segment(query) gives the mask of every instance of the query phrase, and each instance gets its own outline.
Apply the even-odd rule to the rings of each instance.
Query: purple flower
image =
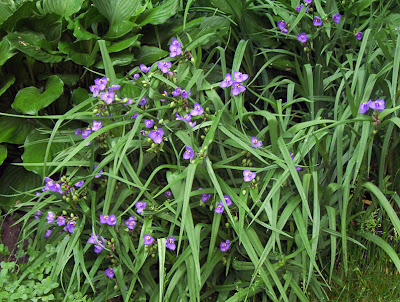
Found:
[[[64,217],[63,216],[59,216],[57,219],[57,225],[60,226],[65,225],[66,221]]]
[[[133,77],[135,80],[139,79],[140,76],[139,73],[135,73],[133,76]]]
[[[369,108],[369,102],[364,102],[360,104],[359,111],[361,114],[365,114],[366,112]]]
[[[154,242],[154,238],[148,234],[145,234],[144,237],[144,245],[150,245]]]
[[[50,211],[49,211],[46,216],[47,222],[50,223],[54,222],[55,221],[55,217],[56,217],[55,213],[54,213]]]
[[[282,20],[283,21],[278,21],[277,24],[278,27],[282,32],[282,28],[283,30],[286,26],[286,22]]]
[[[185,121],[189,123],[191,122],[191,116],[190,114],[186,114],[184,117],[180,116],[177,112],[176,114],[175,112],[176,120],[180,120]]]
[[[181,54],[182,53],[182,49],[179,46],[172,44],[169,47],[170,53],[169,57],[174,57]]]
[[[167,198],[172,197],[172,191],[169,190],[164,193],[164,194]]]
[[[251,171],[247,169],[243,171],[243,173],[244,179],[243,177],[244,182],[249,182],[253,180],[256,176],[256,173],[255,172],[251,172]]]
[[[221,203],[219,203],[216,207],[214,211],[215,211],[215,212],[220,214],[224,212],[224,205]]]
[[[315,16],[314,20],[313,21],[313,25],[316,26],[321,26],[322,24],[322,20],[319,16]]]
[[[230,240],[226,240],[226,242],[221,242],[220,247],[220,249],[222,252],[226,252],[229,248]]]
[[[151,128],[154,124],[154,120],[152,119],[148,120],[145,120],[144,123],[146,128]]]
[[[47,240],[48,236],[49,238],[52,232],[51,228],[50,230],[49,228],[47,231],[46,229],[45,236],[44,236]]]
[[[286,28],[284,28],[280,31],[283,33],[288,33],[288,29]]]
[[[186,148],[186,150],[183,155],[183,159],[188,160],[192,160],[194,157],[194,152],[192,148],[188,146],[184,147]]]
[[[251,139],[251,143],[253,148],[258,148],[262,146],[262,141],[258,140],[257,138],[253,136]]]
[[[65,226],[63,230],[66,231],[67,231],[72,234],[74,230],[76,223],[75,221],[71,221],[69,222],[68,222],[66,226]]]
[[[190,93],[189,91],[189,94],[186,90],[182,90],[181,95],[183,99],[187,99],[189,97]]]
[[[152,140],[153,138],[154,143],[160,144],[161,143],[163,139],[164,131],[162,128],[158,128],[158,129],[150,131],[148,135]]]
[[[101,121],[93,121],[92,127],[92,131],[94,131],[94,132],[102,128],[102,124]]]
[[[82,131],[79,127],[78,130],[77,128],[74,134],[77,135],[81,135]]]
[[[112,268],[109,268],[105,270],[105,275],[110,278],[113,278],[114,276],[114,272]]]
[[[106,91],[108,92],[104,92],[100,94],[100,98],[108,104],[111,104],[114,98],[115,94],[113,91]]]
[[[191,109],[190,115],[193,116],[198,116],[203,114],[204,112],[204,110],[199,103],[195,103],[194,105],[194,109],[192,111]]]
[[[357,32],[355,35],[356,39],[361,40],[362,40],[363,33],[360,31],[361,32]]]
[[[172,45],[179,47],[181,47],[181,44],[178,39],[174,38],[173,37],[171,44]]]
[[[170,62],[164,61],[160,61],[156,64],[158,64],[158,66],[162,72],[163,73],[168,73],[170,68],[172,67],[172,63]]]
[[[82,139],[86,139],[91,133],[91,129],[90,128],[86,128],[83,132],[82,130]]]
[[[224,195],[224,197],[226,204],[228,207],[232,205],[232,202],[229,196],[228,195]],[[220,204],[223,204],[222,200],[221,199]]]
[[[166,247],[171,250],[175,250],[176,248],[176,244],[174,242],[176,239],[175,238],[171,236],[172,237],[168,237],[168,239],[166,241]]]
[[[36,213],[36,215],[42,215],[42,212],[39,210],[37,210]],[[34,216],[35,219],[40,219],[40,217],[38,216]]]
[[[297,171],[301,171],[302,169],[302,167],[297,166],[296,169]],[[290,155],[292,159],[294,159],[294,155],[291,151],[290,154]]]
[[[306,33],[302,33],[298,35],[297,36],[297,40],[303,43],[305,43],[308,39],[308,37]]]
[[[94,85],[91,85],[89,88],[92,93],[93,91],[93,97],[97,97],[99,95],[100,89],[99,91],[98,86]]]
[[[307,4],[311,4],[313,0],[304,0]]]
[[[296,7],[296,11],[300,12],[304,5],[305,4],[300,4],[302,5],[299,5]]]
[[[125,220],[125,224],[129,230],[133,230],[135,226],[137,223],[134,217],[132,216],[131,216],[127,219],[129,220]]]
[[[383,111],[385,108],[385,101],[382,99],[378,99],[375,101],[369,100],[368,102],[369,108],[380,111]]]
[[[241,92],[244,92],[246,89],[244,85],[240,84],[240,82],[234,82],[232,86],[232,94],[236,96],[237,95]]]
[[[45,186],[42,190],[42,192],[49,191],[51,191],[62,194],[64,193],[61,188],[61,185],[57,183],[54,183],[54,182],[51,178],[45,177],[45,182],[46,182]]]
[[[95,84],[100,91],[104,90],[106,87],[107,82],[108,84],[108,79],[105,77],[101,78],[102,79],[98,78],[94,80]]]
[[[168,97],[168,94],[165,90],[163,94],[161,94],[165,97]],[[165,99],[160,99],[161,102],[165,102],[167,100]]]
[[[97,242],[98,240],[99,242],[99,237],[96,235],[98,234],[92,233],[90,238],[88,239],[88,243],[92,243],[93,244]]]
[[[224,80],[220,83],[220,87],[223,88],[229,87],[232,86],[233,83],[232,78],[230,73],[227,73],[224,78]]]
[[[102,168],[98,173],[100,173],[96,175],[93,177],[98,178],[102,176],[101,172],[102,174],[103,170]],[[94,170],[96,170],[97,166],[98,165],[94,165]]]
[[[81,181],[74,184],[76,185],[74,186],[78,187],[82,187],[84,183],[84,180]]]
[[[100,245],[94,245],[94,251],[97,255],[98,254],[102,251],[104,247]]]
[[[201,201],[205,202],[206,201],[211,197],[211,194],[205,193],[203,195],[202,193]],[[199,186],[198,190],[202,190],[201,186],[200,188]]]
[[[139,64],[141,65],[139,66],[141,71],[144,73],[147,73],[150,69],[152,67],[147,67],[147,66],[143,64]]]
[[[340,14],[334,14],[332,17],[332,18],[335,23],[339,23],[341,16]]]
[[[105,215],[101,214],[100,217],[100,223],[103,224],[108,224],[109,220],[109,215]]]
[[[136,212],[139,214],[142,213],[145,208],[146,208],[147,204],[146,202],[139,201],[135,203],[135,208],[136,206],[137,210]]]
[[[116,217],[114,214],[110,215],[107,223],[107,224],[111,226],[115,225],[117,221],[116,222]]]
[[[175,97],[179,96],[181,93],[181,87],[177,87],[174,91],[173,90],[171,94]]]
[[[107,89],[110,91],[114,91],[119,90],[121,86],[117,84],[114,84]]]
[[[244,81],[248,79],[248,74],[242,74],[242,73],[238,71],[234,71],[233,74],[234,80],[235,82],[239,82],[239,83]]]
[[[138,104],[138,105],[142,106],[146,104],[147,102],[147,101],[146,97],[142,97]]]
[[[132,118],[135,119],[139,116],[139,114],[138,114],[131,115]]]

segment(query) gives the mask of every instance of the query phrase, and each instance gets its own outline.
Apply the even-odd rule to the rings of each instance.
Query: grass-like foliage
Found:
[[[336,291],[342,276],[349,275],[355,258],[374,260],[379,254],[389,260],[380,262],[383,268],[393,272],[400,269],[399,248],[400,221],[397,215],[400,199],[396,191],[400,187],[399,91],[400,39],[396,13],[388,14],[393,3],[316,1],[305,1],[304,6],[293,6],[287,1],[204,1],[180,1],[183,26],[175,26],[168,39],[158,37],[166,28],[156,29],[160,59],[150,58],[152,48],[143,47],[142,60],[132,67],[116,68],[108,41],[99,39],[97,46],[101,54],[104,73],[90,70],[97,78],[79,91],[80,100],[60,115],[46,115],[37,113],[47,106],[46,98],[56,99],[63,93],[59,76],[48,77],[44,93],[35,88],[16,95],[12,108],[25,114],[3,113],[6,118],[17,120],[32,119],[41,124],[25,142],[24,163],[13,163],[37,174],[45,180],[31,191],[13,194],[24,201],[12,208],[26,213],[20,220],[23,224],[21,240],[31,240],[30,248],[37,253],[30,262],[36,265],[47,256],[52,262],[45,279],[60,286],[52,295],[71,301],[78,295],[82,301],[106,301],[115,297],[125,301],[326,301],[332,288]],[[109,11],[103,1],[93,1],[98,10]],[[29,100],[33,94],[43,106],[38,110]],[[110,11],[108,35],[116,21]],[[154,10],[140,18],[153,21]],[[26,282],[26,272],[16,282]],[[211,40],[220,35],[219,45]],[[365,272],[369,267],[356,263]],[[215,25],[205,26],[204,19]],[[115,30],[127,25],[118,23]]]

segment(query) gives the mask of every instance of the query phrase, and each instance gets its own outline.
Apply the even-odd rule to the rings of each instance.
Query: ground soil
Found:
[[[9,254],[5,255],[0,254],[0,261],[6,261],[8,262],[16,260],[16,255],[19,233],[20,235],[20,225],[13,225],[21,216],[21,214],[11,214],[13,215],[8,215],[4,217],[1,223],[0,234],[0,243],[4,244],[8,248]]]

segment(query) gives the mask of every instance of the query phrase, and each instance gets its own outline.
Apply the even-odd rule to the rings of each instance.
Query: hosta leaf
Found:
[[[120,53],[122,54],[112,55],[110,56],[111,62],[113,66],[124,66],[129,64],[135,60],[134,55],[130,53]],[[95,65],[95,67],[100,69],[104,69],[104,65],[102,60]]]
[[[23,144],[27,135],[35,128],[35,124],[32,120],[28,120],[23,118],[19,118],[4,116],[0,116],[0,143],[7,142],[5,143],[19,144]]]
[[[21,157],[24,163],[38,163],[38,166],[24,166],[26,170],[31,171],[44,177],[43,172],[43,166],[47,146],[49,137],[46,135],[41,134],[37,131],[32,131],[26,138],[24,146],[24,152]],[[52,143],[49,154],[46,163],[52,158],[53,154],[62,150],[63,144],[57,143]]]
[[[3,87],[0,88],[0,97],[15,81],[15,76],[12,74],[8,74],[10,75],[6,75],[4,79],[4,83]]]
[[[60,41],[58,45],[59,50],[63,53],[68,55],[67,59],[65,60],[72,60],[74,63],[88,67],[92,66],[95,62],[98,49],[98,48],[97,44],[93,49],[92,54],[83,53],[79,52],[75,49],[75,44],[68,42],[64,42]]]
[[[13,11],[9,5],[3,2],[0,2],[0,26],[6,20],[13,14]]]
[[[137,40],[143,35],[139,34],[134,36],[119,42],[115,43],[114,42],[111,46],[107,47],[107,51],[110,53],[114,52],[118,52],[130,47],[140,47],[140,42]]]
[[[63,92],[63,88],[64,84],[61,79],[57,76],[53,76],[55,75],[49,77],[48,81],[47,81],[45,90],[42,94],[38,88],[34,87],[27,87],[22,89],[18,92],[12,105],[14,109],[25,114],[37,115],[38,111],[46,107],[56,100]]]
[[[77,13],[80,9],[84,0],[44,0],[43,3],[43,8],[46,13],[54,13],[61,16],[66,17],[68,17],[75,13]]]
[[[104,37],[104,39],[115,39],[123,36],[131,31],[136,25],[136,27],[138,26],[137,24],[127,20],[124,20],[124,21],[113,24],[109,29],[109,30]]]
[[[139,16],[137,21],[136,22],[141,26],[148,24],[159,25],[157,24],[162,24],[168,20],[168,19],[176,14],[179,6],[179,1],[177,0],[167,0],[162,4],[152,9],[147,9],[144,13]]]
[[[0,166],[3,163],[7,156],[7,147],[4,145],[0,145]]]
[[[98,39],[100,38],[96,35],[89,32],[83,28],[79,21],[68,21],[70,22],[70,26],[69,29],[73,29],[73,35],[77,38],[76,41],[88,40],[93,39]]]
[[[124,21],[132,17],[141,4],[141,0],[93,0],[93,2],[98,11],[106,17],[111,25]]]
[[[143,63],[141,64],[146,64],[153,63],[164,57],[168,55],[168,52],[162,49],[155,47],[148,46],[144,46],[139,49],[139,51],[137,57],[137,61]]]
[[[14,56],[15,52],[13,52],[9,41],[6,39],[2,39],[4,40],[0,41],[0,66],[2,66],[7,60],[13,56]]]

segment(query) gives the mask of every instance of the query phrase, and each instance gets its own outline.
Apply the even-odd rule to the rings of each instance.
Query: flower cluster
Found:
[[[75,135],[81,135],[83,140],[84,139],[85,139],[93,132],[91,131],[95,132],[102,128],[103,126],[101,122],[102,121],[93,121],[93,124],[85,129],[83,130],[79,128],[75,130]],[[86,145],[86,146],[90,145],[92,141],[89,141]]]
[[[106,224],[112,226],[116,225],[116,216],[114,214],[110,215],[105,215],[101,214],[100,217],[100,223],[102,224]]]
[[[205,194],[202,194],[201,200],[202,202],[206,202],[207,200],[211,198],[211,194],[207,193],[203,193]],[[198,190],[202,190],[204,188],[199,187]]]
[[[254,148],[258,148],[262,146],[262,141],[257,139],[257,138],[253,136],[251,139],[251,146]]]
[[[76,221],[74,221],[78,218],[76,217],[71,214],[72,218],[65,215],[58,216],[53,212],[49,211],[46,216],[47,221],[49,224],[55,222],[57,218],[57,220],[56,224],[59,226],[65,226],[62,231],[68,231],[69,233],[73,233],[76,223]],[[48,235],[46,231],[45,237],[47,238],[51,234],[51,230]]]
[[[222,200],[220,200],[220,202],[216,207],[214,211],[215,211],[215,212],[220,214],[224,212],[224,205]],[[228,207],[232,205],[232,202],[229,196],[228,195],[224,195],[224,199],[226,203],[226,204]]]
[[[184,147],[186,148],[186,150],[183,154],[183,159],[188,160],[192,160],[194,157],[194,152],[192,148],[188,146]]]
[[[365,114],[368,109],[371,109],[379,111],[383,111],[385,108],[385,101],[382,99],[377,99],[376,101],[372,101],[371,99],[367,102],[365,102],[361,103],[359,109],[361,114]]]
[[[139,214],[142,213],[145,208],[146,208],[147,204],[146,202],[139,201],[135,203],[135,208],[136,206],[137,210],[136,212]]]
[[[244,182],[249,182],[251,181],[256,177],[256,173],[255,172],[251,172],[251,171],[247,169],[243,171],[243,178]]]
[[[100,93],[100,99],[106,103],[110,105],[113,101],[115,96],[115,91],[119,90],[120,89],[120,85],[115,84],[110,86],[107,88],[108,80],[106,77],[101,78],[95,79],[95,85],[90,86],[89,88],[92,93],[93,91],[93,97],[97,97]]]
[[[90,238],[88,239],[88,243],[90,243],[94,244],[94,251],[97,255],[98,254],[105,248],[106,244],[110,246],[111,242],[107,242],[104,237],[100,237],[96,234],[92,233]]]
[[[232,79],[232,75],[229,73],[226,74],[223,81],[219,84],[221,88],[232,87],[232,93],[235,97],[236,96],[240,93],[245,91],[246,90],[245,86],[241,83],[248,79],[248,74],[242,74],[242,73],[238,71],[234,71],[233,74],[233,81]]]
[[[226,252],[229,248],[230,242],[230,240],[226,240],[225,242],[221,242],[220,245],[220,249],[222,252]]]
[[[169,56],[172,57],[174,57],[181,54],[182,53],[181,44],[176,38],[173,38],[172,41],[171,45],[169,46],[170,54]]]
[[[61,184],[57,183],[54,182],[51,178],[47,177],[45,177],[45,185],[43,189],[42,190],[43,192],[48,191],[56,192],[57,193],[64,194],[63,190],[61,188]]]

